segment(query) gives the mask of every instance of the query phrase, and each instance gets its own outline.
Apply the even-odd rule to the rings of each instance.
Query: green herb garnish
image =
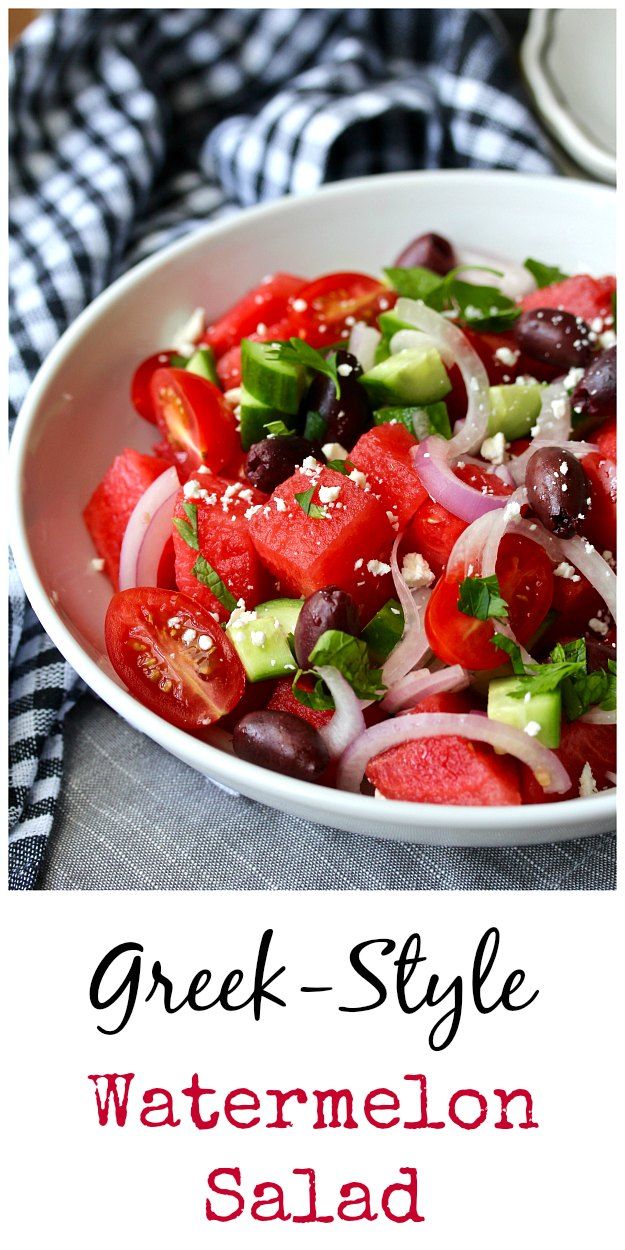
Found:
[[[482,621],[492,618],[502,619],[508,617],[508,607],[506,602],[501,596],[499,582],[496,575],[484,578],[479,577],[465,578],[460,584],[459,589],[458,606],[460,611],[466,615]]]
[[[551,266],[531,258],[527,258],[523,263],[525,267],[534,278],[538,288],[542,289],[555,283],[566,279],[569,275],[564,273],[556,266]]]
[[[303,340],[297,337],[292,337],[288,340],[269,345],[267,353],[270,358],[280,360],[288,363],[297,364],[325,375],[331,379],[335,387],[336,396],[340,399],[340,383],[337,371],[336,352],[326,358],[322,354]]]
[[[327,517],[326,511],[319,505],[312,503],[312,500],[316,487],[314,486],[303,492],[295,493],[294,498],[306,515],[314,519],[322,519]]]
[[[188,519],[186,521],[180,518],[174,518],[174,523],[181,538],[194,550],[199,550],[199,546],[197,522],[197,505],[192,503],[184,502],[183,509]]]
[[[227,610],[231,613],[236,607],[236,600],[217,572],[203,556],[199,555],[192,569],[192,573],[201,584],[208,588]]]
[[[525,676],[525,667],[522,659],[520,647],[514,640],[499,632],[495,632],[492,637],[492,641],[495,646],[507,653],[510,658],[513,671],[516,676]]]
[[[281,419],[278,419],[265,423],[264,428],[266,430],[269,437],[287,437],[292,436],[294,432],[287,427]]]
[[[329,665],[334,667],[343,675],[359,698],[376,700],[382,698],[385,692],[385,688],[382,683],[382,669],[372,667],[367,643],[363,640],[339,630],[327,630],[317,641],[309,657],[309,662],[317,666]]]
[[[443,277],[423,268],[417,267],[404,269],[394,268],[385,270],[387,277],[400,295],[419,300],[438,312],[454,311],[466,326],[497,331],[507,329],[521,314],[521,310],[515,302],[495,287],[476,285],[462,280],[458,275],[465,270],[481,269],[499,275],[499,271],[483,266],[466,265],[459,266]]]
[[[610,659],[607,663],[607,668],[588,672],[585,640],[581,638],[565,644],[558,644],[551,650],[549,663],[523,665],[520,649],[514,641],[501,634],[494,634],[492,641],[510,656],[514,673],[518,678],[517,687],[509,691],[510,697],[520,699],[528,693],[533,696],[547,694],[560,689],[564,711],[569,722],[576,720],[593,706],[597,706],[606,711],[616,710],[616,663]]]

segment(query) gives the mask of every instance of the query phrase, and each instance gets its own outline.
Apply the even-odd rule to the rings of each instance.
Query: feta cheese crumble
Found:
[[[593,617],[588,622],[589,626],[593,631],[602,636],[608,635],[609,627],[608,623],[599,619],[600,618]]]
[[[338,498],[341,492],[341,486],[321,486],[319,489],[319,497],[321,504],[330,504],[335,502]]]
[[[580,775],[579,782],[579,797],[589,797],[599,791],[589,763],[586,761]]]
[[[486,438],[483,442],[480,449],[480,455],[486,460],[495,465],[500,465],[504,463],[506,447],[506,442],[503,432],[499,431],[494,436]]]
[[[391,566],[376,559],[368,561],[367,568],[370,573],[375,576],[381,576],[390,572],[391,570]]]
[[[555,576],[574,582],[580,582],[580,575],[576,573],[574,566],[571,565],[565,561],[562,561],[556,568],[554,571]]]
[[[195,347],[206,327],[206,317],[204,308],[197,307],[177,333],[173,335],[171,342],[173,349],[181,354],[190,356],[194,353]]]
[[[523,731],[531,737],[536,737],[540,733],[541,727],[540,723],[533,720],[528,722]]]
[[[403,558],[401,573],[407,585],[411,589],[415,589],[430,586],[434,579],[434,574],[427,562],[421,554],[417,552],[409,552]]]
[[[322,452],[326,460],[345,460],[348,456],[347,450],[339,443],[327,443],[322,446]]]
[[[349,477],[357,486],[363,489],[367,486],[367,479],[365,474],[358,470],[355,469],[350,472]]]

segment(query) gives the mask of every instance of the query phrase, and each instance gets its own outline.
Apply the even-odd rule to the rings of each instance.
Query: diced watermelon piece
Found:
[[[299,470],[274,491],[267,506],[259,510],[249,522],[252,538],[263,563],[280,582],[283,593],[306,597],[315,591],[329,585],[336,585],[352,594],[361,611],[363,625],[394,592],[391,574],[376,567],[380,564],[389,568],[389,558],[394,536],[383,505],[375,497],[338,472],[319,466],[314,470]],[[295,496],[309,491],[313,487],[312,503],[324,509],[325,516],[317,517],[308,515]],[[337,500],[324,504],[319,493],[323,487],[338,489]]]
[[[369,761],[366,771],[367,778],[385,798],[407,801],[476,806],[519,805],[521,800],[517,762],[509,756],[498,755],[487,745],[456,736],[408,741],[392,748]],[[417,712],[445,712],[458,713],[471,711],[471,701],[466,695],[449,693],[420,700],[413,710]]]
[[[561,615],[555,624],[555,630],[558,636],[564,631],[577,636],[586,630],[589,619],[596,616],[598,611],[605,606],[601,597],[582,574],[576,574],[580,580],[575,582],[568,578],[554,577],[552,608]]]
[[[386,510],[398,517],[400,531],[428,497],[414,468],[410,452],[417,442],[402,423],[394,425],[386,424],[373,428],[362,435],[349,455],[350,462],[366,475],[371,491],[380,498]]]
[[[611,275],[600,278],[596,278],[586,274],[578,274],[546,287],[531,292],[520,301],[522,309],[554,308],[566,311],[582,318],[590,325],[595,318],[605,319],[612,316],[612,297],[616,289],[616,279]]]
[[[290,713],[305,721],[316,729],[320,728],[328,724],[334,713],[332,709],[312,709],[299,702],[292,693],[292,679],[282,678],[275,683],[274,691],[267,705],[269,710],[281,711]],[[312,683],[308,678],[300,679],[300,686],[308,690],[312,690]]]
[[[617,438],[616,417],[610,417],[604,421],[595,430],[592,435],[592,441],[598,445],[601,453],[604,458],[611,460],[616,464],[617,460]]]
[[[433,572],[438,576],[445,570],[452,550],[457,540],[466,528],[467,523],[456,517],[440,504],[428,499],[417,511],[405,531],[402,544],[402,550],[419,552],[423,555]]]
[[[567,770],[572,782],[570,790],[562,795],[545,793],[529,768],[521,764],[521,786],[523,802],[529,804],[548,802],[578,797],[580,777],[585,764],[589,764],[599,790],[611,787],[613,783],[605,777],[607,772],[616,773],[616,726],[593,725],[578,721],[570,723],[563,722],[560,745],[555,752]]]
[[[616,499],[617,489],[615,460],[604,458],[600,453],[594,452],[583,458],[582,463],[589,485],[591,502],[587,518],[581,525],[580,530],[594,545],[601,552],[606,549],[614,553],[616,549],[617,525]]]
[[[272,589],[271,583],[259,559],[250,535],[248,520],[245,515],[251,506],[261,506],[268,497],[251,487],[238,482],[229,482],[213,475],[200,473],[193,476],[203,496],[196,498],[180,492],[174,511],[174,518],[187,521],[184,505],[195,504],[197,509],[199,551],[190,546],[175,528],[174,537],[176,581],[178,588],[212,612],[222,621],[229,619],[230,611],[193,572],[198,556],[202,555],[219,575],[235,600],[243,599],[249,610],[270,596]]]
[[[104,559],[106,572],[116,590],[118,586],[119,561],[122,542],[127,523],[135,506],[145,491],[171,465],[166,459],[140,453],[128,447],[117,456],[94,492],[83,513],[85,522],[99,557]]]

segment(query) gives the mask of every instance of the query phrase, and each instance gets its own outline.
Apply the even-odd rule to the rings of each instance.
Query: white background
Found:
[[[620,899],[617,894],[219,894],[9,895],[5,1000],[8,1004],[5,1122],[10,1123],[10,1187],[14,1245],[27,1248],[62,1242],[68,1247],[268,1247],[413,1245],[513,1250],[520,1246],[613,1247],[619,1241],[621,1180],[617,1165],[617,1128],[622,1109],[617,1012],[623,988],[617,958]],[[188,1120],[188,1099],[176,1098],[181,1127],[148,1129],[139,1125],[142,1090],[156,1085],[180,1091],[193,1074],[222,1094],[233,1088],[352,1088],[356,1096],[381,1085],[404,1093],[404,1073],[427,1073],[432,1118],[447,1119],[446,1103],[455,1089],[475,1087],[490,1100],[488,1122],[478,1130],[329,1129],[313,1131],[311,1111],[300,1107],[292,1130],[218,1128],[200,1133]],[[89,1005],[89,982],[102,956],[119,941],[139,941],[144,947],[143,998],[153,960],[159,959],[182,996],[194,971],[208,966],[217,979],[235,965],[253,970],[260,933],[268,926],[275,929],[270,964],[288,965],[276,988],[287,1000],[287,1009],[269,1008],[258,1025],[249,1011],[227,1014],[220,1010],[167,1016],[156,1002],[139,1002],[129,1026],[117,1037],[103,1037],[96,1028],[107,1021]],[[227,1225],[205,1219],[206,1176],[219,1166],[241,1168],[245,1193],[265,1179],[283,1182],[291,1211],[304,1212],[303,1180],[293,1181],[292,1167],[316,1167],[320,1210],[335,1210],[340,1185],[357,1179],[370,1183],[375,1199],[404,1165],[418,1168],[420,1224],[367,1223],[261,1224],[244,1215]],[[462,972],[467,990],[459,1036],[441,1055],[428,1050],[427,1036],[435,1017],[428,1008],[406,1017],[390,994],[386,1006],[364,1014],[338,1013],[338,1003],[363,1002],[372,994],[349,967],[349,949],[364,938],[392,937],[400,944],[413,931],[420,931],[428,958],[411,987],[438,971],[444,984]],[[539,998],[526,1011],[479,1016],[471,1005],[470,974],[475,945],[490,924],[499,926],[503,938],[493,980],[521,965]],[[99,1127],[90,1073],[135,1071],[126,1128]],[[538,1130],[495,1131],[493,1089],[522,1086],[532,1091]],[[334,995],[301,995],[301,984],[333,984]],[[384,976],[391,992],[391,966]]]

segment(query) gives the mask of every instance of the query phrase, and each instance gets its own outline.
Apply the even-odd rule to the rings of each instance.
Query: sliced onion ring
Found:
[[[579,718],[581,722],[597,725],[616,725],[617,721],[616,713],[616,709],[608,711],[596,706],[590,709]]]
[[[471,522],[486,513],[504,508],[509,498],[505,496],[485,494],[457,478],[451,467],[449,450],[451,443],[437,435],[431,435],[410,450],[415,466],[423,485],[432,499],[463,520]]]
[[[318,730],[332,758],[338,758],[344,751],[366,728],[362,710],[363,705],[345,678],[334,666],[325,665],[317,667],[315,671],[321,676],[331,693],[335,704],[335,712],[329,723]]]
[[[368,372],[374,366],[376,349],[382,337],[379,331],[363,322],[358,322],[352,327],[348,345],[348,351],[355,356],[364,372]]]
[[[431,592],[428,588],[422,588],[413,593],[408,586],[398,566],[397,554],[402,535],[396,536],[390,559],[394,586],[404,614],[404,628],[402,638],[395,646],[386,660],[382,670],[382,682],[388,688],[413,669],[425,655],[429,648],[424,621],[426,604]]]
[[[381,708],[389,714],[398,712],[415,704],[426,697],[444,692],[459,691],[469,685],[469,674],[459,665],[453,665],[433,673],[426,669],[422,669],[409,673],[397,682],[387,693],[381,703]]]
[[[458,326],[426,306],[423,302],[400,297],[395,307],[397,316],[430,336],[435,343],[445,363],[456,363],[461,372],[467,393],[467,414],[462,428],[448,444],[450,456],[476,452],[486,437],[491,404],[488,375],[482,361]]]
[[[348,747],[341,759],[337,775],[338,788],[353,792],[359,791],[366,766],[370,759],[401,743],[422,738],[445,736],[457,736],[487,743],[502,752],[508,753],[526,764],[533,772],[538,782],[547,793],[563,794],[571,787],[571,779],[557,755],[521,730],[476,714],[417,713],[405,715],[370,727]]]
[[[158,566],[166,543],[172,532],[172,519],[175,500],[180,487],[177,470],[172,466],[156,478],[141,496],[129,518],[124,534],[120,555],[119,589],[124,590],[140,585],[156,585]]]
[[[519,300],[536,289],[536,281],[525,267],[509,260],[483,253],[461,248],[456,248],[457,262],[464,269],[459,275],[462,281],[467,281],[474,285],[485,285],[496,288],[513,300]],[[496,270],[498,273],[487,272],[482,268],[471,268],[471,266],[478,266]]]

